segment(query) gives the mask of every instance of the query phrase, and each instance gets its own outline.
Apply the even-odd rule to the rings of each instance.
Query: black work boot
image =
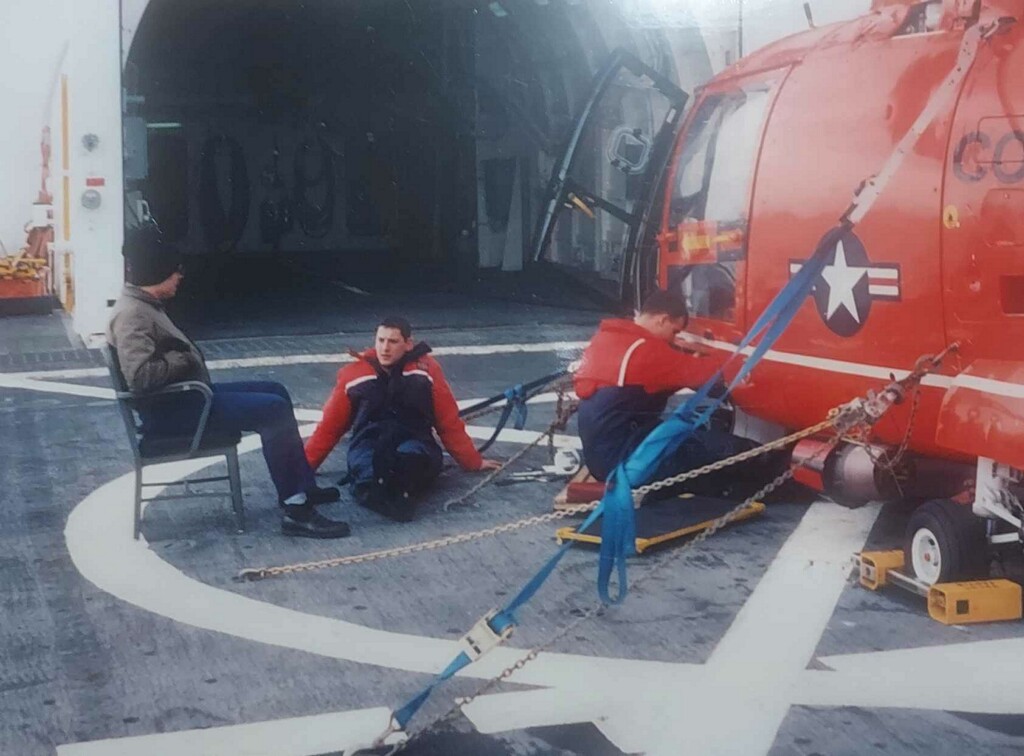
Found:
[[[414,519],[415,505],[408,491],[400,490],[396,490],[388,494],[386,511],[382,512],[385,516],[397,522],[409,522]]]
[[[332,520],[317,513],[312,504],[307,503],[299,505],[285,505],[281,528],[283,534],[287,535],[310,538],[325,539],[343,538],[349,536],[351,531],[348,522]]]

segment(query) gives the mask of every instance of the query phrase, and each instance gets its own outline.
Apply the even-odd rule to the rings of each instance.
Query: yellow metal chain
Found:
[[[272,567],[244,569],[238,573],[238,579],[254,580],[333,567],[348,566],[438,549],[508,533],[591,511],[600,503],[600,499],[590,502],[480,530],[408,545],[361,554],[302,563]],[[780,449],[805,437],[819,433],[833,426],[840,415],[833,409],[834,416],[804,430],[725,459],[661,480],[633,489],[633,494],[641,496],[677,483],[681,483],[753,458],[764,453]],[[531,446],[535,446],[545,436],[541,433]],[[481,486],[477,486],[468,493],[474,493]]]
[[[428,551],[512,532],[528,527],[554,521],[588,511],[596,506],[597,501],[519,520],[486,529],[393,548],[353,555],[310,562],[272,567],[243,569],[238,575],[239,579],[257,580],[272,577],[333,567],[346,566],[366,563],[397,556],[401,556]]]

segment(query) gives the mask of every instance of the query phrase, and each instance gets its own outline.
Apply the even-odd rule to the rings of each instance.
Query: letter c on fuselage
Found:
[[[963,164],[964,155],[970,145],[979,144],[983,150],[987,150],[991,145],[991,139],[983,132],[975,131],[964,135],[958,143],[953,156],[953,167],[955,175],[962,181],[977,182],[983,179],[987,174],[987,170],[979,165],[974,173],[965,172]]]

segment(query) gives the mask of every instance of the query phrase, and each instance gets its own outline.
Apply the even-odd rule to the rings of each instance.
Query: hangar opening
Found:
[[[587,291],[616,296],[629,272],[621,253],[628,236],[621,214],[602,212],[601,197],[625,209],[639,197],[638,179],[616,161],[616,153],[634,168],[654,140],[666,106],[644,77],[628,71],[616,75],[581,134],[579,116],[587,107],[594,78],[616,49],[624,50],[662,77],[690,88],[711,73],[703,40],[692,24],[644,23],[639,2],[589,3],[579,0],[416,0],[223,0],[150,0],[133,38],[124,69],[126,231],[153,218],[164,236],[187,253],[186,282],[175,308],[186,321],[228,321],[280,307],[305,310],[303,330],[337,330],[337,323],[313,323],[318,308],[334,317],[340,302],[356,301],[363,293],[470,292],[568,304],[588,302]],[[553,212],[574,202],[550,191],[567,143],[575,141],[579,153],[572,159],[580,212]],[[573,289],[550,275],[551,264],[578,283]],[[535,255],[539,232],[548,242],[543,254]]]

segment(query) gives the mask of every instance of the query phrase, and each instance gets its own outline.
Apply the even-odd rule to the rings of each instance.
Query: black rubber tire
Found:
[[[940,554],[940,568],[937,583],[943,583],[987,577],[989,568],[989,549],[985,533],[985,523],[983,519],[974,515],[969,505],[962,505],[947,499],[935,499],[927,502],[916,509],[908,521],[904,539],[905,572],[913,577],[922,577],[915,574],[912,556],[912,545],[915,534],[922,528],[926,528],[934,534]]]

